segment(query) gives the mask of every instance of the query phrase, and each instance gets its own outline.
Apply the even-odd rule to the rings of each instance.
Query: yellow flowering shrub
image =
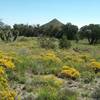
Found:
[[[88,66],[94,69],[95,70],[100,70],[100,62],[94,61],[92,62],[88,65]]]
[[[56,56],[54,52],[48,52],[45,54],[41,55],[42,59],[45,61],[46,61],[59,62],[61,62],[60,58]]]
[[[1,65],[0,68],[0,75],[4,74],[4,69]]]
[[[16,94],[16,92],[11,89],[8,83],[6,72],[6,69],[11,69],[15,67],[13,63],[9,57],[5,57],[2,53],[2,56],[0,52],[0,100],[15,100]]]
[[[78,71],[74,68],[67,66],[63,66],[61,72],[61,76],[69,78],[78,78],[80,75],[79,71]]]
[[[65,62],[68,61],[66,62],[79,63],[83,63],[89,61],[89,60],[91,57],[92,56],[87,53],[77,53],[72,51],[70,52],[65,52],[61,51],[63,52],[59,53],[59,58],[63,59],[61,60]]]
[[[7,68],[14,68],[15,67],[11,59],[7,57],[4,57],[0,59],[0,65],[1,65]]]

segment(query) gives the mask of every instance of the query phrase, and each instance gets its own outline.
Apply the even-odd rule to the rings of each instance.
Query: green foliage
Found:
[[[86,25],[80,28],[80,36],[84,38],[87,38],[90,45],[91,44],[96,44],[97,42],[100,38],[100,25],[96,24],[89,24],[91,25]]]
[[[32,63],[33,65],[31,57],[27,57],[24,55],[25,56],[20,55],[20,59],[18,56],[17,60],[18,59],[15,63],[17,67],[16,70],[16,71],[22,75],[26,72],[30,65],[32,68]]]
[[[56,19],[51,20],[53,21],[48,22],[48,23],[41,26],[44,30],[44,36],[55,37],[60,37],[60,32],[62,28],[62,26],[63,26],[65,25]]]
[[[61,91],[57,90],[59,91],[56,90],[56,92],[53,88],[53,90],[48,88],[43,88],[45,89],[40,90],[39,94],[39,98],[38,96],[37,100],[77,100],[77,93],[73,91],[68,89],[60,90]]]
[[[71,47],[71,43],[70,40],[68,40],[66,36],[63,36],[59,41],[59,47],[62,48],[70,48]]]
[[[67,88],[63,89],[58,93],[58,100],[77,100],[77,93],[74,91]]]
[[[13,72],[7,71],[8,78],[11,85],[14,89],[18,90],[19,93],[23,98],[27,96],[30,97],[32,97],[31,96],[28,96],[27,91],[29,94],[31,93],[35,95],[32,95],[33,98],[35,96],[38,98],[39,95],[39,99],[37,100],[77,100],[77,93],[74,92],[76,91],[81,93],[78,95],[79,99],[81,99],[85,98],[88,100],[89,95],[90,97],[91,90],[95,87],[93,86],[98,84],[98,78],[96,81],[95,76],[95,75],[91,69],[90,68],[86,68],[88,67],[87,64],[94,59],[99,61],[100,55],[97,55],[100,53],[99,49],[100,45],[92,46],[82,44],[88,42],[84,40],[77,44],[73,41],[70,42],[73,43],[72,48],[68,49],[58,49],[60,48],[54,49],[45,49],[38,46],[38,40],[35,36],[35,38],[31,37],[19,37],[17,41],[12,43],[8,43],[0,42],[0,46],[1,50],[7,53],[7,55],[11,55],[11,56],[15,63],[16,67],[16,68]],[[78,80],[74,80],[66,78],[58,78],[58,73],[61,72],[62,67],[63,65],[67,65],[77,69],[80,72],[80,76]],[[75,47],[79,48],[79,51],[74,51],[73,48],[77,48]],[[89,49],[85,51],[84,49]],[[64,88],[68,87],[68,89],[66,89]],[[58,41],[55,42],[58,44]],[[29,99],[31,100],[31,98],[27,98]],[[74,90],[75,88],[75,91],[71,91]],[[61,82],[64,81],[63,83]]]
[[[48,60],[49,61],[45,61],[37,59],[39,61],[36,61],[36,60],[32,62],[32,64],[31,69],[34,74],[38,75],[42,74],[40,75],[47,74],[56,74],[60,69],[59,64],[60,66],[60,63],[52,62]]]
[[[62,32],[62,34],[66,36],[68,40],[75,40],[76,35],[78,31],[78,27],[75,25],[70,24],[72,23],[66,23],[68,24],[64,25],[61,32]]]
[[[16,40],[18,35],[18,31],[16,30],[11,29],[11,27],[9,26],[5,26],[1,29],[0,33],[0,37],[2,41],[8,42],[15,41]]]
[[[95,88],[95,90],[92,94],[92,98],[95,100],[99,100],[100,98],[100,84],[99,86]]]
[[[15,24],[13,27],[14,30],[18,30],[19,32],[19,36],[33,37],[34,36],[40,36],[41,33],[42,35],[42,29],[41,29],[39,24],[34,26],[30,25],[20,24]]]
[[[40,46],[41,47],[47,49],[52,49],[56,48],[56,44],[55,41],[57,41],[53,38],[41,37],[39,38],[38,39]]]
[[[91,70],[91,73],[90,71],[86,71],[82,73],[81,76],[81,77],[85,84],[86,82],[86,84],[92,82],[95,78],[95,72],[94,74]]]

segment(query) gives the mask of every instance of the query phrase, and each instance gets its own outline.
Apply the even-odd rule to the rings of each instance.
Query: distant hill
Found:
[[[47,23],[41,26],[41,27],[46,28],[54,27],[52,28],[56,29],[54,28],[60,29],[61,29],[61,28],[64,24],[55,18],[56,19],[54,19]]]

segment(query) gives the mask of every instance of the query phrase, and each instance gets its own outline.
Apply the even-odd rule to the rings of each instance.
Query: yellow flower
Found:
[[[4,74],[4,69],[1,65],[0,67],[0,75],[3,74]]]
[[[48,53],[41,55],[42,60],[46,61],[50,61],[49,60],[53,62],[57,62],[57,63],[61,62],[60,58],[56,56],[54,52],[48,52]]]
[[[99,62],[93,61],[95,62],[91,62],[88,66],[94,69],[95,70],[100,70],[100,62]]]
[[[0,52],[0,100],[15,100],[16,92],[12,90],[11,89],[8,82],[7,77],[6,71],[4,71],[8,68],[14,68],[15,67],[13,61],[12,63],[12,58],[4,55],[4,54]]]
[[[10,60],[6,59],[0,59],[0,64],[6,67],[7,68],[14,68],[15,67],[14,63]]]
[[[75,78],[79,77],[80,75],[79,71],[78,71],[75,69],[68,66],[63,66],[62,68],[61,75],[66,77]]]
[[[11,62],[13,61],[5,61],[4,65],[8,67],[6,68],[14,68],[16,66]]]

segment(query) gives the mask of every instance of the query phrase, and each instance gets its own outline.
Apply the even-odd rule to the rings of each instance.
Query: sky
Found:
[[[39,24],[41,25],[46,23],[55,18],[56,18],[60,21],[65,24],[68,22],[72,22],[71,23],[79,26],[80,27],[84,25],[86,25],[92,23],[96,24],[100,24],[100,0],[0,0],[0,20],[1,18],[3,22],[7,24],[12,25],[16,23],[19,24],[21,23],[26,24],[31,24],[31,25],[35,24]]]

